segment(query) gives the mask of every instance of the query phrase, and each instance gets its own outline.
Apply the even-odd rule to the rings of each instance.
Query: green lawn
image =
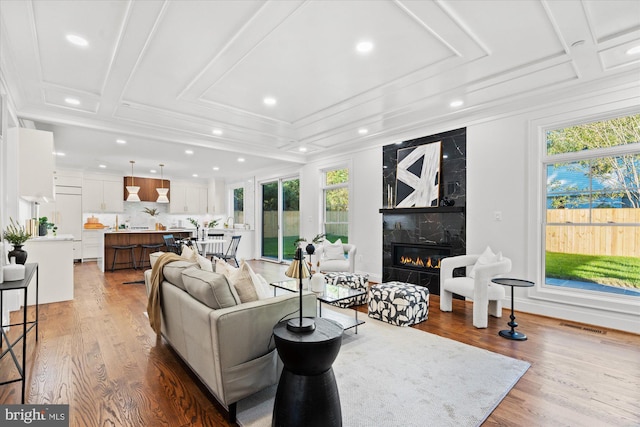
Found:
[[[295,254],[296,247],[294,243],[298,238],[298,236],[284,236],[283,248],[285,253],[284,254],[284,259],[292,260]],[[271,238],[265,238],[263,242],[264,245],[262,255],[266,257],[277,258],[277,237]],[[347,236],[328,235],[327,238],[330,242],[333,242],[339,238],[341,238],[343,243],[347,243]]]
[[[599,256],[563,253],[551,252],[546,252],[546,276],[554,278],[598,283],[608,285],[624,287],[630,287],[640,289],[640,259],[633,257],[607,256]]]

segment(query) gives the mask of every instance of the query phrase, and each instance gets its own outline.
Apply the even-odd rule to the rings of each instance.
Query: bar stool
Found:
[[[141,251],[141,255],[139,260],[139,264],[140,268],[144,268],[145,262],[145,258],[147,258],[149,248],[150,249],[154,250],[153,249],[157,250],[165,245],[163,243],[159,243],[157,244],[142,244],[140,245],[142,249]],[[149,263],[150,265],[150,260]]]
[[[114,245],[113,244],[112,249],[114,249],[113,259],[111,269],[112,273],[114,271],[117,257],[118,250],[130,250],[130,261],[133,265],[133,269],[137,269],[137,267],[135,261],[134,249],[139,245],[133,245]]]

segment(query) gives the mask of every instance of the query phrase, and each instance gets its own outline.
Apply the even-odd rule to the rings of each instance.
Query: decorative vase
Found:
[[[39,236],[46,236],[48,232],[48,229],[46,224],[39,224],[38,233]]]
[[[8,258],[10,259],[15,256],[16,262],[18,264],[22,264],[23,266],[26,262],[27,258],[27,251],[22,249],[23,245],[14,245],[14,249],[8,252]]]
[[[315,248],[313,244],[310,243],[306,246],[305,251],[306,251],[308,255],[310,255],[314,254],[315,250]]]

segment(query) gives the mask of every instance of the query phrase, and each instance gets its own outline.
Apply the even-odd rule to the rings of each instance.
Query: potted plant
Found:
[[[159,231],[161,224],[154,217],[159,216],[160,212],[157,208],[151,208],[145,207],[147,208],[144,208],[143,212],[146,213],[152,217],[154,228]]]
[[[48,221],[48,217],[41,217],[37,220],[39,221],[38,235],[41,236],[46,236],[48,231],[50,224]]]
[[[26,232],[25,228],[19,225],[10,217],[10,223],[4,231],[3,234],[3,239],[13,245],[14,249],[8,253],[9,259],[15,256],[17,264],[25,264],[27,257],[27,252],[22,249],[23,244],[31,237],[30,233]]]
[[[311,241],[311,242],[306,245],[305,250],[307,254],[311,255],[315,252],[315,248],[314,244],[318,244],[324,241],[326,234],[322,233],[320,233],[315,236]],[[294,245],[297,246],[301,246],[302,241],[303,242],[308,242],[306,238],[301,237],[294,241]]]

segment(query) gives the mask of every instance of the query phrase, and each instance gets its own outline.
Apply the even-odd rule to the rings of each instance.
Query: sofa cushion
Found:
[[[160,256],[164,254],[164,252],[163,251],[159,251],[157,252],[152,253],[149,255],[150,261],[150,267],[153,268],[153,267],[155,264],[155,263]]]
[[[174,261],[169,263],[165,265],[163,269],[163,273],[165,280],[182,289],[186,291],[186,289],[182,277],[182,272],[186,269],[198,265],[196,262],[186,261]]]
[[[211,308],[216,309],[231,307],[239,304],[240,300],[224,275],[203,270],[196,267],[192,267],[182,271],[182,278],[187,291],[194,298]]]

